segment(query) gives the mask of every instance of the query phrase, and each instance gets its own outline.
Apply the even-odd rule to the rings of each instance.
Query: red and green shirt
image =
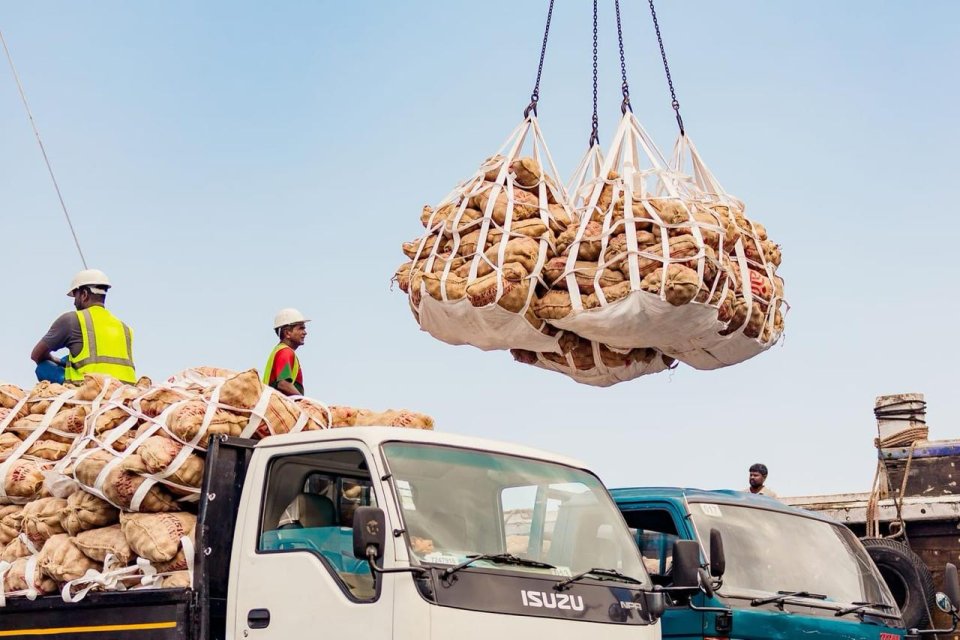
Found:
[[[304,393],[303,378],[299,362],[294,350],[282,343],[276,346],[269,356],[264,372],[263,382],[276,389],[280,381],[285,380],[292,383],[301,395]]]

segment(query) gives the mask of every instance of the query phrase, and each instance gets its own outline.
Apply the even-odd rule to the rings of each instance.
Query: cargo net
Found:
[[[631,112],[623,117],[605,159],[595,146],[578,169],[570,191],[576,225],[558,237],[557,255],[544,266],[544,280],[550,290],[534,302],[534,315],[553,326],[614,350],[652,348],[699,369],[712,369],[744,361],[774,344],[782,333],[782,282],[774,273],[780,258],[778,246],[767,240],[764,228],[744,218],[742,204],[723,193],[687,139],[682,140],[672,163],[668,163]],[[694,157],[695,174],[689,178],[682,175],[682,164],[688,155]]]
[[[566,196],[535,116],[530,116],[513,132],[500,150],[435,207],[426,206],[420,219],[427,233],[402,247],[410,261],[401,266],[394,277],[402,290],[409,294],[410,307],[421,328],[443,342],[456,345],[469,344],[485,350],[518,348],[536,351],[559,351],[557,331],[533,313],[546,262],[556,256],[556,235],[564,233],[573,222]]]
[[[432,418],[406,409],[381,412],[327,405],[304,397],[288,398],[262,383],[255,370],[239,372],[203,367],[182,372],[157,385],[145,377],[134,387],[105,376],[89,375],[76,388],[43,381],[28,392],[10,384],[0,386],[0,604],[9,596],[34,597],[59,591],[67,603],[81,599],[90,591],[192,585],[195,514],[204,472],[206,446],[210,436],[219,435],[259,439],[267,436],[346,426],[397,426],[432,429]]]

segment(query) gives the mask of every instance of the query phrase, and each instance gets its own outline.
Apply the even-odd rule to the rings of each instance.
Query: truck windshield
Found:
[[[866,552],[853,533],[843,526],[799,515],[756,508],[706,503],[690,503],[690,512],[703,548],[709,549],[710,529],[717,529],[722,533],[726,562],[721,594],[760,597],[786,592],[804,591],[827,596],[825,600],[845,604],[866,602],[890,605],[888,612],[897,612],[895,601]]]
[[[620,514],[599,479],[584,471],[554,463],[483,451],[431,445],[395,442],[382,445],[401,510],[411,556],[418,562],[454,566],[476,556],[502,556],[498,558],[478,558],[466,568],[506,572],[526,572],[567,577],[596,568],[611,570],[645,586],[651,586],[637,549]],[[503,562],[503,553],[535,562]],[[617,577],[610,573],[586,578],[617,581]]]

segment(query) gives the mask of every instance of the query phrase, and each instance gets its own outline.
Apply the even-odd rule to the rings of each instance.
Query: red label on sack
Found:
[[[753,295],[765,299],[770,299],[770,284],[768,279],[761,274],[751,269],[749,272],[751,291]],[[888,639],[880,639],[884,640]]]

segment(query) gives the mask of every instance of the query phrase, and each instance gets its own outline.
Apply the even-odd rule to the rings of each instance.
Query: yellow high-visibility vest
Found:
[[[77,312],[81,330],[83,342],[81,351],[75,356],[70,354],[65,371],[65,381],[81,382],[84,375],[92,373],[108,375],[123,382],[133,384],[137,381],[132,354],[133,337],[131,329],[102,306],[93,306]]]
[[[263,383],[269,385],[273,382],[270,378],[276,356],[282,349],[289,349],[290,347],[281,342],[273,349],[269,356],[263,375]],[[300,370],[300,363],[294,351],[293,364],[291,374],[295,383]]]

